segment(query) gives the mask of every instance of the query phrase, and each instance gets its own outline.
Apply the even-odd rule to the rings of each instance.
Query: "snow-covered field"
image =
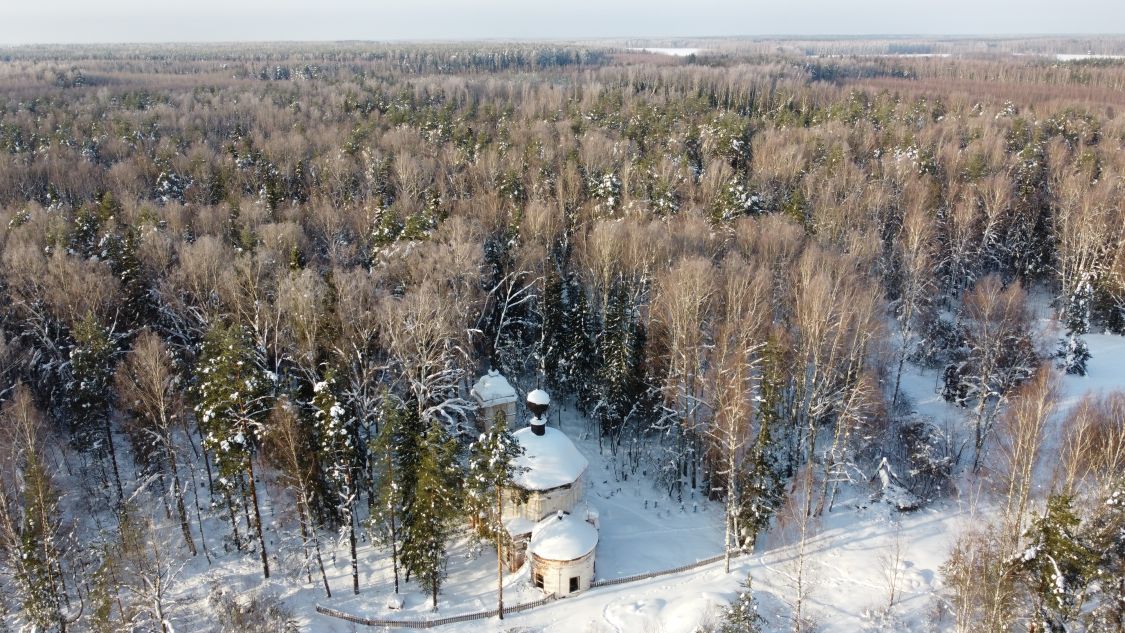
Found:
[[[686,47],[643,47],[639,48],[630,48],[630,50],[666,55],[681,57],[685,57],[691,55],[700,53],[703,49]]]
[[[948,499],[913,513],[898,513],[885,504],[872,501],[865,485],[843,490],[833,510],[819,519],[807,544],[811,588],[806,605],[824,633],[923,630],[942,584],[940,568],[963,528],[972,520],[990,515],[990,502],[966,469],[958,476],[956,491]],[[687,633],[719,613],[734,596],[748,573],[752,575],[757,598],[771,630],[788,630],[796,555],[792,539],[778,529],[764,536],[756,552],[735,560],[728,575],[721,561],[692,571],[609,587],[599,588],[500,620],[470,622],[442,627],[446,631],[638,632]],[[389,552],[365,542],[360,548],[361,594],[352,595],[346,546],[328,547],[329,578],[334,594],[327,600],[315,574],[310,584],[303,578],[274,578],[264,584],[254,558],[226,555],[209,568],[199,556],[181,573],[180,596],[201,606],[210,588],[217,585],[236,592],[256,590],[276,594],[293,610],[303,630],[330,633],[358,630],[355,625],[316,613],[317,604],[368,617],[423,618],[462,614],[495,608],[495,554],[487,545],[475,547],[466,540],[457,542],[451,550],[448,579],[442,591],[438,614],[431,612],[429,600],[413,583],[403,583],[404,608],[390,612],[385,601],[393,590]],[[701,499],[675,503],[642,470],[623,478],[625,458],[600,449],[595,432],[571,409],[550,416],[572,439],[590,462],[586,499],[600,514],[601,532],[597,550],[597,578],[610,579],[687,564],[721,553],[723,506]],[[1064,376],[1060,412],[1088,393],[1125,387],[1125,336],[1088,335],[1092,356],[1087,377]],[[964,412],[948,405],[938,396],[938,372],[909,366],[902,383],[917,412],[962,431]],[[530,585],[527,568],[505,577],[505,602],[509,605],[535,600],[542,594]],[[887,617],[889,568],[897,568],[899,596]],[[267,512],[282,511],[267,503]],[[280,535],[268,535],[275,546]],[[1043,486],[1051,474],[1044,471]]]
[[[1089,53],[1085,54],[1056,54],[1055,59],[1059,61],[1074,61],[1096,59],[1125,59],[1125,55],[1118,55],[1096,54]]]
[[[552,425],[560,425],[590,462],[585,499],[599,513],[601,527],[596,556],[596,577],[604,580],[686,565],[722,552],[722,505],[688,498],[683,505],[671,503],[666,492],[657,490],[643,472],[622,479],[614,472],[623,470],[624,456],[615,458],[607,448],[600,452],[596,435],[572,409],[550,416]],[[315,584],[297,592],[288,601],[298,607],[301,616],[313,630],[351,630],[350,626],[315,613],[315,602],[365,617],[415,618],[436,617],[430,609],[429,597],[410,584],[405,586],[406,603],[403,611],[387,611],[384,599],[393,589],[389,554],[366,546],[360,556],[366,563],[364,589],[359,597],[350,594],[346,550],[340,550],[332,584],[341,588],[340,596],[327,601]],[[451,551],[450,574],[439,601],[438,617],[495,608],[495,552],[486,545],[475,553],[469,542],[461,541]],[[596,615],[588,615],[587,597],[617,595],[622,589],[599,589],[528,612],[508,615],[505,622],[539,626],[599,620]],[[526,568],[505,577],[505,604],[510,605],[538,600],[543,594],[531,585]],[[470,622],[459,627],[451,626],[444,630],[481,630],[481,622]],[[673,581],[665,578],[661,586]]]

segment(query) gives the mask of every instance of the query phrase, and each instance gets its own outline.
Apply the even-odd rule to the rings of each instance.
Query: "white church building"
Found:
[[[546,424],[546,412],[550,402],[548,394],[538,388],[527,395],[527,406],[533,415],[529,425],[512,433],[524,451],[515,462],[517,471],[504,498],[503,518],[512,543],[506,555],[510,571],[515,571],[530,559],[532,583],[547,593],[561,597],[589,588],[595,574],[595,552],[598,539],[597,516],[584,502],[583,487],[589,463],[565,433]]]

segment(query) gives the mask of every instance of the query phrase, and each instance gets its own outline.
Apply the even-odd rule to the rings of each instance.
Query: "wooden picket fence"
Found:
[[[359,625],[413,629],[425,629],[454,623],[487,619],[498,615],[498,609],[434,619],[412,620],[395,620],[367,618],[350,614],[338,610],[316,605],[316,611],[321,614],[345,620]],[[552,602],[557,598],[552,594],[541,599],[504,608],[504,614],[517,613]]]
[[[688,571],[717,562],[724,559],[725,555],[721,554],[720,555],[705,559],[689,564],[673,568],[613,579],[601,580],[596,580],[591,583],[591,588],[623,584]],[[736,557],[741,553],[737,552],[731,552],[732,559]]]
[[[316,604],[316,612],[364,626],[413,629],[425,629],[454,623],[487,619],[498,615],[498,609],[434,619],[412,620],[397,620],[366,618]],[[623,584],[688,571],[723,560],[725,555],[721,554],[716,556],[678,567],[619,578],[593,581],[589,587],[594,588]],[[559,598],[552,594],[541,599],[504,608],[504,614],[521,612],[550,603]],[[732,559],[740,556],[743,552],[731,552]]]

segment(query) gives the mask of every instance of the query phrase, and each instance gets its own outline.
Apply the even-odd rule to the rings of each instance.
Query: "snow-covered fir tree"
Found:
[[[447,548],[456,526],[456,520],[461,516],[462,474],[458,459],[459,444],[449,434],[441,424],[435,421],[431,423],[420,443],[416,485],[412,501],[404,518],[402,552],[403,565],[424,590],[430,593],[433,608],[437,610],[437,598],[447,573]]]
[[[757,633],[762,632],[765,622],[759,613],[757,602],[753,594],[752,577],[748,575],[741,588],[736,599],[727,610],[716,633]]]
[[[256,532],[264,576],[269,577],[269,566],[257,495],[257,485],[254,472],[255,455],[262,435],[264,421],[272,407],[273,386],[262,364],[261,354],[253,348],[248,337],[238,325],[216,325],[205,336],[196,366],[197,382],[195,386],[196,405],[195,410],[204,434],[204,446],[213,456],[218,472],[217,487],[226,499],[236,546],[240,546],[234,507],[236,493],[248,492],[253,511],[252,529]]]
[[[1125,479],[1117,477],[1115,481],[1106,486],[1103,491],[1095,496],[1082,527],[1082,539],[1088,549],[1096,555],[1091,584],[1092,605],[1083,613],[1091,631],[1112,631],[1125,630]]]
[[[1039,630],[1046,632],[1058,632],[1070,630],[1078,614],[1086,601],[1090,583],[1094,578],[1098,556],[1083,541],[1080,534],[1080,519],[1072,507],[1072,499],[1064,495],[1051,495],[1044,514],[1035,519],[1027,534],[1028,543],[1019,560],[1024,572]]]
[[[314,394],[312,403],[315,432],[318,444],[319,461],[324,472],[329,500],[338,519],[342,534],[347,536],[354,594],[359,594],[359,575],[357,554],[356,515],[355,509],[358,493],[356,478],[359,457],[356,418],[347,412],[336,393],[337,387],[333,374],[329,371],[322,381],[316,383],[313,388]]]
[[[1092,355],[1086,342],[1081,336],[1069,331],[1059,342],[1056,355],[1059,360],[1058,366],[1068,374],[1072,375],[1085,376],[1088,371],[1087,364]]]
[[[543,280],[543,291],[539,301],[539,309],[541,326],[540,335],[536,352],[539,370],[547,379],[549,386],[558,389],[563,381],[561,371],[563,367],[560,363],[563,351],[561,334],[566,313],[563,278],[553,264],[549,264]]]
[[[108,262],[114,275],[121,284],[123,303],[121,307],[121,315],[130,330],[140,326],[148,319],[150,307],[148,289],[139,255],[140,239],[136,228],[125,226],[118,232],[105,234],[100,243],[101,257]]]
[[[503,411],[498,411],[489,429],[483,433],[469,447],[469,466],[466,485],[466,509],[477,526],[478,532],[482,537],[493,540],[498,558],[497,574],[498,604],[499,617],[503,620],[503,580],[504,552],[508,544],[508,535],[502,519],[504,491],[518,471],[514,461],[524,451],[509,429],[507,418]]]
[[[1059,368],[1064,370],[1067,374],[1083,376],[1087,375],[1087,363],[1092,357],[1088,344],[1081,336],[1089,332],[1091,308],[1093,297],[1092,287],[1087,280],[1083,279],[1067,302],[1064,311],[1064,319],[1066,331],[1059,343],[1056,355],[1059,360]]]
[[[599,341],[598,350],[599,369],[595,393],[598,399],[593,408],[600,425],[601,433],[608,437],[615,437],[620,433],[633,410],[640,403],[645,387],[642,362],[645,342],[645,331],[643,325],[638,322],[624,285],[619,284],[612,293],[605,317],[604,333]]]
[[[92,313],[88,313],[85,317],[73,330],[74,345],[70,353],[69,366],[69,378],[66,389],[72,435],[78,448],[92,453],[108,462],[117,501],[123,498],[120,473],[110,423],[110,397],[115,369],[116,351],[109,330],[102,325]]]
[[[552,388],[560,392],[576,394],[578,407],[588,412],[594,403],[594,395],[596,358],[591,315],[585,289],[573,273],[557,274],[549,271],[545,285],[543,304],[541,353],[543,372]]]
[[[405,518],[413,502],[417,479],[421,436],[421,425],[415,406],[405,405],[385,395],[381,404],[382,409],[380,430],[372,445],[374,482],[377,493],[372,499],[370,524],[376,537],[391,550],[395,593],[400,591],[400,569],[403,565],[402,553]]]

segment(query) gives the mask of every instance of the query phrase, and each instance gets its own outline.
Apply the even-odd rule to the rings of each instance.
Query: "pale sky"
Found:
[[[0,0],[0,44],[44,43],[305,40],[504,39],[750,35],[779,34],[964,34],[1125,33],[1125,0],[537,0]]]

